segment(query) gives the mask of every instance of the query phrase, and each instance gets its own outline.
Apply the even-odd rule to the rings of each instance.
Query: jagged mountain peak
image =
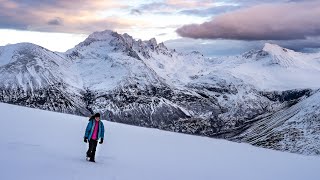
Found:
[[[82,42],[81,42],[74,48],[79,49],[89,46],[93,43],[98,42],[106,42],[108,43],[113,40],[120,36],[118,33],[110,30],[107,30],[103,31],[98,31],[91,34]],[[73,47],[71,50],[74,49]],[[70,51],[69,49],[67,52]]]
[[[162,42],[158,44],[159,47],[165,49],[167,49],[168,51],[168,49],[163,42]]]
[[[93,43],[97,43],[98,42],[100,43],[99,46],[103,45],[104,46],[117,46],[121,45],[124,46],[128,46],[130,47],[134,41],[133,37],[126,33],[122,34],[120,34],[114,31],[110,30],[107,30],[103,31],[98,31],[91,34],[82,42],[78,44],[75,48],[77,48],[77,49],[89,46]]]
[[[80,44],[84,45],[88,45],[95,41],[105,41],[110,42],[116,40],[120,43],[122,43],[126,45],[132,46],[135,44],[137,44],[141,46],[144,45],[149,47],[153,49],[156,47],[161,47],[167,49],[169,49],[162,43],[160,43],[158,44],[156,39],[154,38],[149,39],[151,40],[142,41],[141,39],[135,40],[133,37],[126,33],[122,34],[120,34],[114,31],[110,30],[107,30],[103,31],[95,32],[89,35],[84,42],[80,43]]]
[[[84,41],[90,41],[94,40],[103,41],[111,41],[115,39],[119,40],[120,41],[125,44],[131,45],[136,44],[141,46],[144,45],[152,48],[153,49],[157,47],[163,48],[164,49],[168,49],[164,44],[163,42],[159,43],[159,45],[156,39],[157,38],[152,38],[149,40],[143,41],[140,39],[135,40],[135,38],[134,38],[127,33],[121,34],[111,30],[104,30],[106,31],[95,32],[89,35],[87,39]]]
[[[91,39],[102,40],[106,40],[110,38],[110,36],[113,36],[113,34],[117,33],[111,30],[105,30],[103,31],[98,31],[93,33],[89,35],[87,39]]]
[[[146,43],[150,46],[152,47],[156,47],[158,44],[157,45],[157,40],[155,38],[151,38],[151,39],[147,41],[143,41]]]
[[[69,50],[65,53],[70,57],[75,59],[87,56],[109,56],[111,52],[123,53],[128,56],[138,59],[144,58],[148,59],[152,57],[152,53],[154,52],[158,54],[160,53],[165,55],[172,56],[171,50],[169,49],[162,43],[157,44],[157,42],[155,38],[145,41],[140,40],[142,39],[135,39],[127,33],[122,34],[109,30],[99,32],[95,32],[88,36],[84,41],[79,44],[74,48]]]

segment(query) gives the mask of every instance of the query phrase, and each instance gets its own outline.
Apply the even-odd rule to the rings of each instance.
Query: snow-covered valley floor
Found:
[[[233,180],[320,180],[320,157],[292,154],[254,147],[247,144],[241,144],[220,140],[161,131],[159,130],[136,127],[108,122],[104,122],[106,130],[104,145],[98,145],[98,150],[96,158],[97,163],[85,162],[85,154],[88,144],[83,143],[83,136],[88,118],[27,108],[0,103],[0,180],[7,180],[87,180],[92,179],[111,180]]]

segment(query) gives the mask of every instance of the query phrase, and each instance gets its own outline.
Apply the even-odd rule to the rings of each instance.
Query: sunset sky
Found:
[[[110,29],[122,33],[127,33],[136,38],[145,40],[155,37],[159,42],[165,41],[168,46],[183,50],[198,50],[209,56],[238,53],[254,48],[259,48],[266,42],[272,42],[297,50],[318,50],[320,46],[320,0],[190,0],[137,0],[133,1],[117,0],[40,0],[0,0],[0,45],[11,44],[21,42],[31,42],[55,51],[65,51],[83,40],[92,32]]]

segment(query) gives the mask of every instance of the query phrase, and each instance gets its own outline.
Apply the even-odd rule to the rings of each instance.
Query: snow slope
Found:
[[[126,180],[175,180],[179,179],[188,180],[216,179],[231,180],[268,180],[272,179],[283,180],[299,180],[303,179],[314,180],[319,179],[320,173],[317,169],[320,165],[319,157],[315,157],[279,152],[255,147],[248,145],[213,139],[166,132],[157,130],[124,125],[108,122],[104,122],[106,128],[105,141],[104,145],[99,145],[96,159],[97,163],[85,162],[84,157],[87,146],[82,139],[87,122],[87,118],[33,109],[5,104],[0,104],[1,121],[0,132],[0,179],[7,180],[25,179],[23,180],[37,180],[44,179],[48,180],[93,179]]]

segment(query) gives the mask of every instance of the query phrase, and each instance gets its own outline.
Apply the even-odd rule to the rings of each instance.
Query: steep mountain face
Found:
[[[3,52],[0,59],[1,64],[0,69],[0,101],[9,103],[61,112],[81,114],[89,114],[89,111],[82,107],[84,106],[81,93],[83,91],[79,85],[79,78],[68,71],[68,67],[72,65],[72,61],[64,58],[63,56],[33,44],[25,43],[21,43],[23,44],[11,45],[3,48]]]
[[[310,93],[308,98],[304,97],[301,101],[287,109],[277,112],[269,116],[263,118],[256,123],[239,136],[232,140],[238,140],[241,142],[247,142],[257,146],[260,146],[273,149],[289,151],[294,153],[298,153],[310,155],[315,155],[320,154],[319,147],[320,147],[319,143],[320,111],[320,107],[319,103],[320,99],[320,91]]]
[[[225,138],[270,148],[295,152],[307,154],[320,154],[312,150],[319,145],[308,148],[304,151],[296,151],[294,145],[282,146],[278,144],[266,145],[272,141],[265,133],[259,134],[260,130],[251,130],[266,126],[269,127],[270,119],[277,121],[273,116],[281,112],[290,112],[292,107],[299,106],[310,109],[304,101],[312,97],[315,88],[320,86],[319,79],[312,77],[320,71],[318,55],[297,53],[268,43],[262,51],[251,51],[240,56],[217,58],[207,58],[197,52],[183,54],[167,48],[163,43],[157,43],[154,38],[147,41],[136,40],[127,34],[122,35],[112,31],[94,32],[82,43],[64,53],[55,53],[36,45],[25,43],[0,47],[0,101],[15,104],[44,109],[87,116],[94,112],[100,112],[105,119],[118,122],[204,136]],[[284,118],[278,127],[281,134],[286,132],[288,118]],[[257,141],[250,140],[256,136],[264,136]],[[297,142],[303,144],[303,134]],[[282,142],[286,141],[293,134],[289,134]],[[315,136],[310,136],[310,141],[315,140]]]

